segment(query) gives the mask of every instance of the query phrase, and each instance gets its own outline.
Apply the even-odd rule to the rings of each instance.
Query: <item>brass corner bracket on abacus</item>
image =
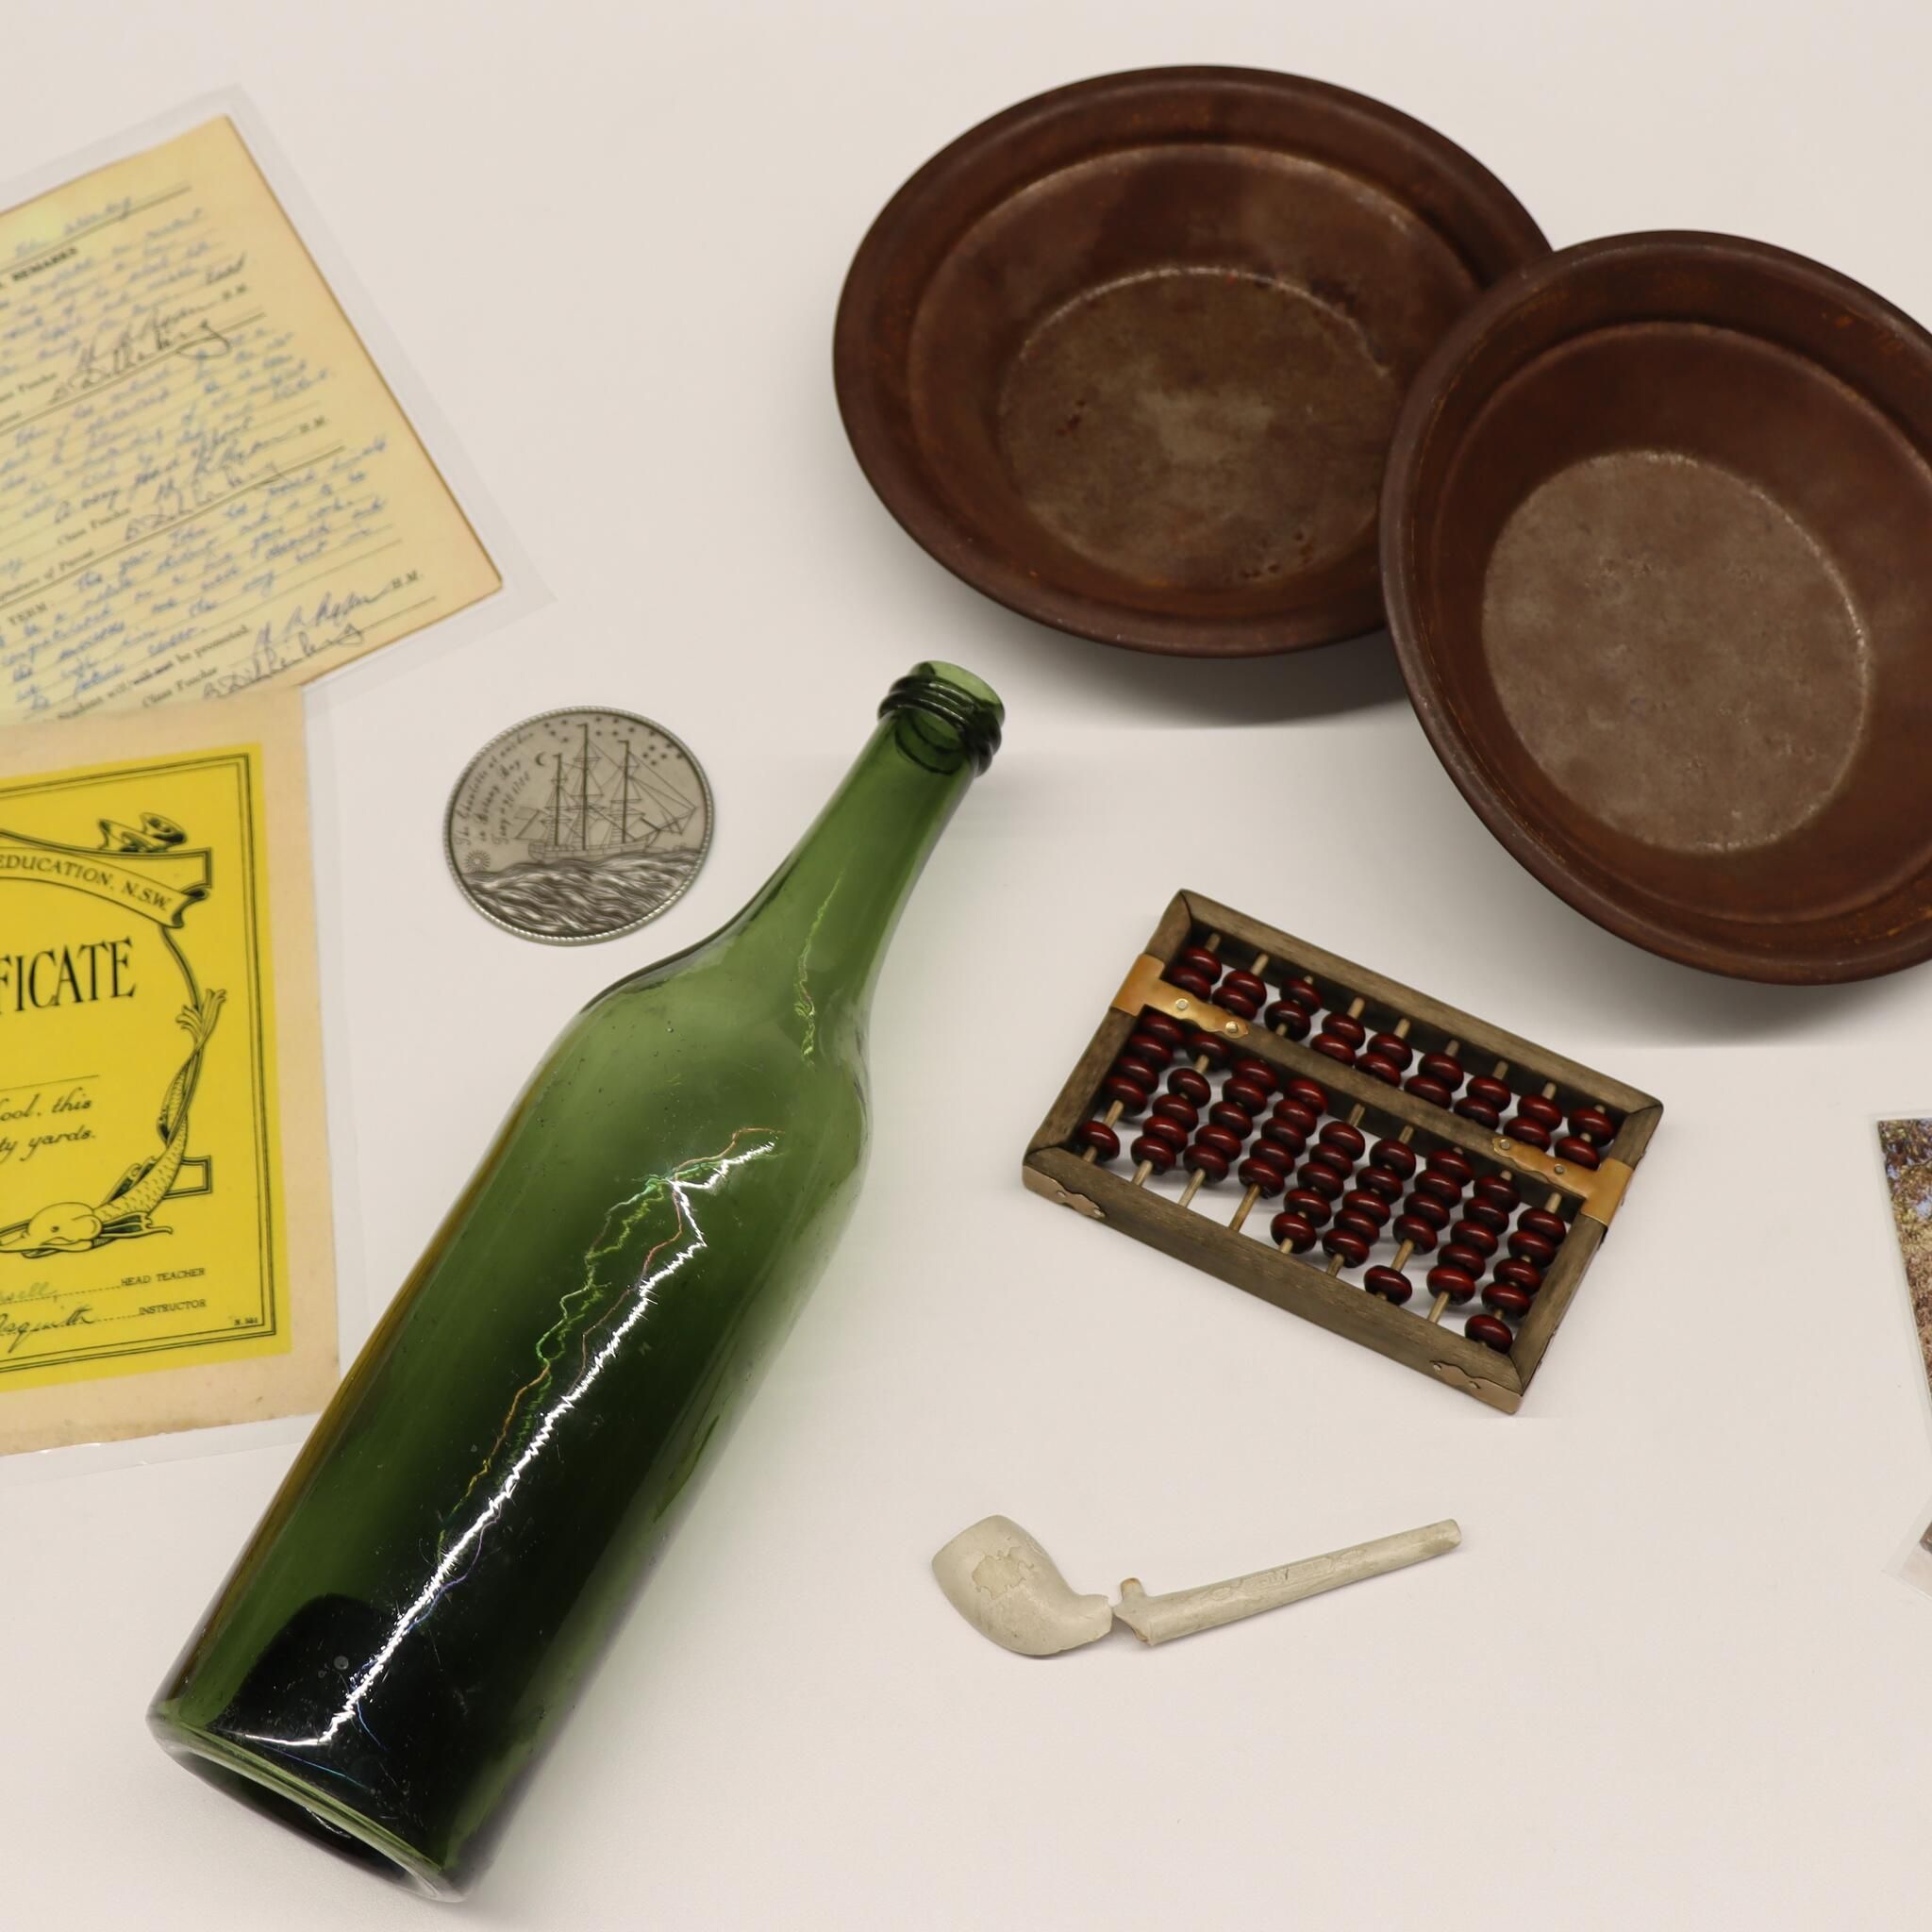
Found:
[[[1657,1099],[1205,898],[1177,893],[1028,1150],[1022,1175],[1030,1189],[1507,1411],[1514,1413],[1620,1205],[1662,1111]],[[1121,1174],[1122,1121],[1147,1114]],[[1178,1200],[1146,1183],[1170,1172],[1183,1183]],[[1218,1180],[1240,1191],[1232,1216],[1222,1210]],[[1263,1201],[1283,1207],[1246,1232]],[[1406,1272],[1410,1261],[1434,1262],[1419,1283]]]

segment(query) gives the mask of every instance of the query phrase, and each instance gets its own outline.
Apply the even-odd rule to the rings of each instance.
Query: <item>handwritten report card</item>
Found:
[[[298,1412],[318,1407],[332,1385],[336,1348],[300,695],[290,691],[147,714],[0,731],[0,1453]]]
[[[271,679],[299,683],[494,592],[501,579],[228,119],[222,118],[0,215],[0,724],[231,693]]]

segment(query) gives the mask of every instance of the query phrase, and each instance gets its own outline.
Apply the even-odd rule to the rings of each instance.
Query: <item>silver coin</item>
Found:
[[[527,719],[495,738],[470,762],[452,793],[445,823],[445,851],[457,885],[484,918],[524,938],[557,943],[584,943],[621,936],[658,916],[688,890],[708,850],[714,806],[704,774],[686,746],[662,726],[635,714],[605,708],[558,709]]]

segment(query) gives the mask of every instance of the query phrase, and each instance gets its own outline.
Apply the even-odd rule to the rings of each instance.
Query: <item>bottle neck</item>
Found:
[[[886,947],[928,855],[975,774],[973,759],[932,743],[918,718],[903,713],[883,718],[849,773],[791,856],[720,938],[756,946],[765,971],[793,990],[798,1014],[808,1023],[828,1024],[833,1017],[862,1023]]]

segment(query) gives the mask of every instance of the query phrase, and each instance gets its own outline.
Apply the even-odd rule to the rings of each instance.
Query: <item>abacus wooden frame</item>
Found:
[[[1027,1187],[1277,1306],[1363,1344],[1507,1413],[1515,1412],[1614,1215],[1625,1181],[1641,1158],[1663,1109],[1656,1098],[1192,891],[1176,892],[1129,977],[1027,1148],[1022,1174]],[[1068,1141],[1094,1110],[1101,1084],[1147,1006],[1172,1012],[1185,1015],[1289,1075],[1305,1075],[1365,1107],[1364,1122],[1383,1133],[1412,1127],[1419,1150],[1452,1144],[1477,1161],[1479,1173],[1499,1168],[1576,1203],[1570,1227],[1507,1355],[1380,1299],[1318,1266],[1195,1211],[1084,1158]],[[1189,1001],[1158,974],[1200,927],[1366,1001],[1371,1010],[1398,1014],[1562,1090],[1612,1107],[1624,1116],[1597,1173],[1568,1167],[1544,1153],[1483,1127],[1216,1007]]]

